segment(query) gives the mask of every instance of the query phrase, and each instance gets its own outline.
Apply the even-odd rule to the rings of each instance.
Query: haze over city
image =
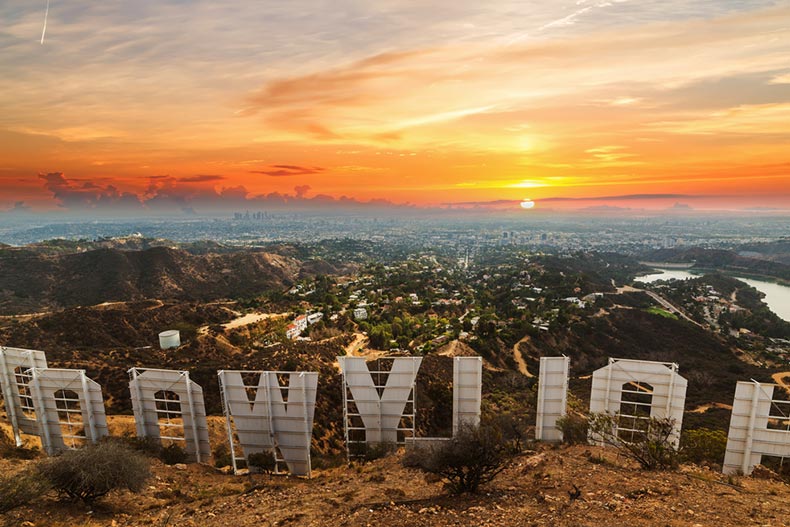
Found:
[[[790,7],[786,2],[581,0],[549,2],[307,2],[269,3],[216,0],[109,2],[51,0],[44,30],[46,2],[11,0],[0,5],[0,210],[27,213],[115,214],[173,212],[210,213],[278,208],[375,207],[505,209],[529,215],[544,210],[743,210],[773,213],[790,209]],[[519,207],[524,200],[533,200],[534,208]]]

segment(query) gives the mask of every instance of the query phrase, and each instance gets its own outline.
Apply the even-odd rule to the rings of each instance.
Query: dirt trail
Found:
[[[524,359],[520,349],[520,344],[524,343],[529,341],[530,337],[527,335],[519,341],[513,346],[513,352],[514,358],[518,367],[518,371],[522,374],[530,378],[535,376],[528,371],[526,362]]]
[[[707,404],[701,405],[694,409],[689,411],[689,413],[705,413],[709,409],[715,408],[716,409],[721,409],[732,410],[732,406],[722,403],[713,402]]]
[[[779,372],[772,375],[773,381],[781,387],[786,393],[790,394],[790,384],[785,380],[790,376],[790,372]]]
[[[360,355],[356,353],[368,343],[368,337],[361,333],[354,333],[354,340],[345,347],[345,353],[347,356],[351,356]]]
[[[283,313],[253,313],[243,314],[227,323],[222,324],[223,329],[227,330],[248,325],[254,324],[267,319],[287,317],[291,315],[290,311]],[[204,335],[208,334],[209,326],[201,326],[198,330],[198,335]]]
[[[365,345],[369,342],[368,337],[361,333],[354,333],[354,338],[345,348],[345,356],[367,356],[367,355],[358,353],[360,349],[364,348]],[[333,367],[338,371],[340,371],[339,363],[336,359],[333,363]]]

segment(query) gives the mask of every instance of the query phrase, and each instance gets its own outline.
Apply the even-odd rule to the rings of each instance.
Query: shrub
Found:
[[[105,441],[115,441],[131,449],[151,457],[161,458],[162,446],[158,438],[147,436],[141,437],[125,435],[125,436],[106,438]]]
[[[3,514],[13,509],[24,505],[42,496],[49,488],[48,482],[37,471],[24,471],[16,474],[0,476],[0,514]]]
[[[588,441],[588,427],[589,425],[587,417],[577,413],[569,413],[558,419],[556,426],[563,434],[563,441],[568,444],[586,444]]]
[[[721,430],[705,428],[684,430],[681,436],[680,453],[682,460],[693,463],[705,463],[722,464],[726,450],[727,438],[727,433]]]
[[[212,453],[213,458],[215,467],[220,468],[231,466],[233,462],[229,448],[223,443],[217,446]]]
[[[148,461],[143,455],[115,441],[107,441],[94,444],[90,444],[78,450],[68,450],[57,456],[43,461],[39,466],[39,473],[62,495],[74,500],[80,500],[89,505],[114,490],[126,489],[133,492],[139,492],[150,475]]]
[[[0,457],[11,459],[33,459],[39,456],[40,450],[36,447],[28,448],[16,446],[14,439],[7,434],[4,430],[0,430]]]
[[[408,466],[416,466],[429,473],[435,474],[445,479],[447,488],[454,493],[475,492],[480,485],[490,482],[506,467],[513,455],[513,451],[503,438],[501,431],[491,426],[482,425],[477,427],[467,426],[461,427],[453,438],[430,449],[415,449],[404,458],[404,464]]]
[[[589,433],[598,441],[618,448],[625,456],[638,462],[642,468],[649,470],[660,470],[676,468],[679,461],[679,453],[671,441],[674,429],[674,419],[668,418],[648,418],[642,421],[643,425],[643,430],[626,434],[619,434],[616,428],[618,417],[607,413],[590,414],[588,421]]]
[[[510,443],[515,450],[519,452],[524,449],[528,440],[528,436],[532,428],[532,420],[528,419],[527,416],[519,412],[507,412],[498,414],[491,419],[491,423],[501,431],[504,440]]]
[[[391,442],[379,442],[377,443],[351,443],[349,447],[350,457],[357,461],[368,462],[383,458],[394,453],[398,448],[398,444]]]
[[[176,443],[172,443],[169,445],[162,448],[159,454],[160,459],[167,465],[172,465],[184,463],[187,461],[188,455],[185,449]]]
[[[347,456],[344,454],[325,454],[312,452],[311,457],[311,464],[313,469],[322,469],[322,470],[341,467],[347,464]]]
[[[250,470],[254,471],[263,472],[269,474],[276,470],[276,460],[274,454],[268,450],[263,452],[252,453],[247,455],[247,463]]]

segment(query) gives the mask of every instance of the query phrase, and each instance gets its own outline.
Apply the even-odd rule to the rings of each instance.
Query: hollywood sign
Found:
[[[291,474],[309,476],[311,472],[310,450],[318,380],[316,372],[294,372],[223,370],[217,373],[234,473],[242,460],[249,465],[249,456],[263,452],[273,453],[278,469],[286,467]],[[38,436],[48,455],[96,441],[108,434],[101,387],[85,375],[85,370],[48,368],[44,351],[0,347],[0,388],[17,445],[22,446],[22,433]],[[337,357],[342,376],[345,444],[350,457],[367,446],[384,443],[419,445],[449,439],[415,437],[415,383],[422,359],[418,357],[385,358],[370,364],[363,357]],[[670,439],[676,446],[680,436],[687,383],[674,363],[610,359],[608,365],[593,372],[590,411],[615,415],[615,434],[624,439],[644,432],[651,418],[672,418],[675,427]],[[206,462],[211,454],[203,392],[186,371],[131,368],[129,385],[137,435],[183,445],[190,461]],[[787,421],[786,414],[776,409],[790,402],[773,400],[773,386],[752,381],[737,383],[723,472],[748,474],[764,455],[790,457],[790,431],[777,429],[775,423]],[[541,357],[537,407],[536,440],[562,441],[557,421],[566,414],[570,359],[566,357]],[[478,425],[480,418],[482,375],[481,357],[454,357],[453,362],[453,436],[466,424]],[[599,443],[601,438],[590,436],[592,443]]]

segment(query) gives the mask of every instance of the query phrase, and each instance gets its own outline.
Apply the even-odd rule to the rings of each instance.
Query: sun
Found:
[[[535,207],[535,202],[529,199],[524,199],[520,204],[520,206],[524,209],[531,209]]]

